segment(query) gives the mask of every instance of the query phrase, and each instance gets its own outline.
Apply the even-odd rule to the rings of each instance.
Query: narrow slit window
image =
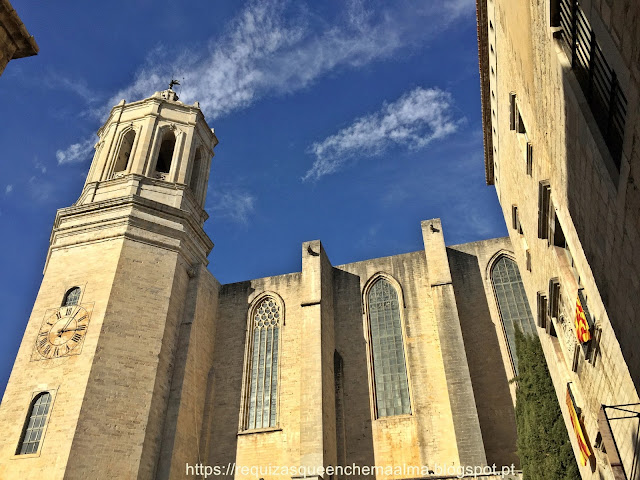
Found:
[[[538,238],[545,239],[549,239],[549,215],[551,206],[551,197],[550,199],[551,191],[550,186],[548,181],[539,182],[538,221]]]
[[[533,164],[533,147],[531,142],[527,142],[526,161],[526,173],[528,176],[532,176]]]
[[[514,92],[510,92],[509,96],[510,118],[510,129],[515,131],[516,127],[516,112],[517,108],[516,105],[516,93]]]
[[[370,328],[370,342],[372,355],[377,416],[382,417],[406,414],[411,414],[408,380],[399,304],[398,294],[395,288],[385,278],[380,278],[374,283],[368,295],[368,304]]]
[[[51,402],[51,393],[44,392],[37,395],[32,402],[27,415],[20,440],[16,451],[16,455],[32,454],[37,452],[42,439],[42,435],[46,422],[50,408]]]
[[[272,297],[265,297],[255,309],[251,320],[250,347],[251,357],[249,367],[249,385],[247,399],[246,417],[245,430],[275,427],[277,423],[278,358],[280,326],[282,318],[282,313],[279,303]]]

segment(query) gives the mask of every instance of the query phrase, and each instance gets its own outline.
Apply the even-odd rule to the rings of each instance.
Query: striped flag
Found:
[[[580,460],[582,465],[586,467],[588,459],[592,456],[591,448],[585,437],[584,429],[578,417],[573,399],[568,384],[567,389],[566,400],[568,407],[572,426],[578,442],[580,453]]]
[[[591,334],[589,324],[587,320],[586,315],[584,310],[580,298],[579,293],[576,299],[576,306],[575,327],[577,338],[580,343],[585,343],[591,339]]]

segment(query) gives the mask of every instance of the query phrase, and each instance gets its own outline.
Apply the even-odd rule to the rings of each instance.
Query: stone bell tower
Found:
[[[207,216],[204,207],[213,149],[218,142],[198,106],[180,102],[171,88],[143,100],[115,105],[98,133],[95,155],[80,197],[74,205],[57,211],[42,281],[0,409],[0,479],[155,478],[167,429],[172,427],[171,410],[182,401],[171,382],[181,361],[179,344],[183,342],[185,318],[193,313],[202,282],[215,289],[215,280],[204,274],[213,244],[202,228]]]

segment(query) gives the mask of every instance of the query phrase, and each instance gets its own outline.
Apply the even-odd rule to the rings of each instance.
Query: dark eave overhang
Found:
[[[486,0],[476,0],[478,45],[481,103],[483,132],[485,171],[485,177],[487,185],[493,185],[494,181],[493,162],[493,150],[491,116],[489,66],[488,32],[487,9]]]

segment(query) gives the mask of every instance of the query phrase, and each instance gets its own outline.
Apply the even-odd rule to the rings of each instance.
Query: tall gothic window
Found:
[[[38,449],[50,407],[51,401],[51,393],[44,392],[37,395],[32,402],[26,419],[21,438],[16,451],[16,455],[29,454],[36,453]]]
[[[62,306],[73,306],[78,304],[80,298],[81,290],[78,286],[71,288],[66,292],[62,302]]]
[[[505,256],[501,256],[495,263],[491,272],[491,277],[508,346],[509,351],[516,373],[518,364],[516,356],[515,333],[517,327],[526,335],[535,335],[536,331],[534,322],[519,271],[516,262]]]
[[[247,397],[245,429],[254,429],[274,427],[277,425],[277,397],[279,332],[282,319],[282,312],[279,302],[273,297],[267,295],[252,311],[252,317],[250,321],[250,361],[248,374],[250,378]]]
[[[385,278],[378,278],[368,293],[368,309],[370,329],[370,342],[373,366],[374,385],[377,411],[377,417],[391,416],[411,413],[408,382],[398,295],[396,289]]]

